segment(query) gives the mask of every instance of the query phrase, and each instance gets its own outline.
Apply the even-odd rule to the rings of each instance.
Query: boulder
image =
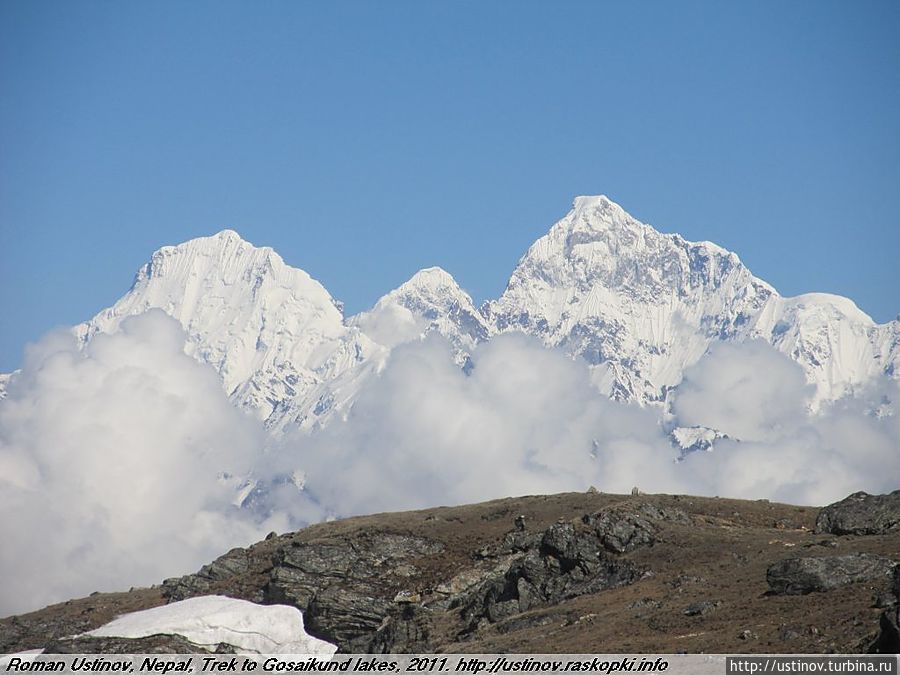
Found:
[[[683,614],[686,616],[700,616],[708,614],[717,608],[721,603],[717,601],[699,601],[701,602],[694,603],[690,605],[683,610]]]
[[[879,631],[874,642],[869,647],[869,653],[890,654],[900,653],[900,564],[893,568],[893,577],[891,591],[894,597],[895,604],[882,613],[879,620]]]
[[[837,556],[794,558],[785,559],[769,567],[766,576],[771,591],[776,594],[789,595],[799,595],[830,590],[854,583],[867,581],[880,582],[889,579],[896,565],[894,561],[881,556],[860,553]]]
[[[880,495],[872,495],[862,492],[852,494],[840,501],[825,507],[820,512],[816,521],[816,532],[840,535],[867,535],[882,534],[900,529],[900,489],[888,494]]]
[[[322,636],[340,646],[341,652],[362,653],[370,650],[373,636],[391,614],[394,604],[391,600],[367,594],[364,589],[355,589],[351,590],[335,585],[318,592],[311,601],[304,614],[308,630],[311,635]],[[382,651],[389,651],[389,647],[382,645]]]
[[[460,603],[470,631],[484,622],[497,623],[534,608],[558,603],[564,600],[634,583],[641,578],[641,571],[633,563],[609,555],[597,534],[591,531],[577,531],[572,523],[562,522],[549,526],[522,555],[513,556],[505,570],[487,575],[482,583],[470,590]]]
[[[900,653],[900,610],[896,608],[882,613],[879,622],[879,631],[875,640],[869,648],[869,653],[886,654],[896,654]]]
[[[680,509],[669,507],[660,507],[648,502],[636,502],[632,501],[583,517],[583,522],[594,530],[604,547],[609,551],[620,554],[629,552],[644,546],[649,546],[655,543],[660,523],[667,522],[679,524],[690,524],[690,517]]]

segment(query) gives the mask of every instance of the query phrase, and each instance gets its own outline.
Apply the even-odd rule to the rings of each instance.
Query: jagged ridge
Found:
[[[270,247],[255,248],[230,230],[158,250],[138,273],[130,291],[116,304],[74,330],[83,343],[99,332],[114,332],[123,318],[157,306],[179,320],[188,334],[187,352],[217,369],[234,403],[257,414],[274,433],[293,426],[312,430],[347,411],[368,379],[382,368],[394,347],[434,331],[448,338],[462,366],[475,346],[504,331],[523,331],[588,362],[598,387],[613,398],[649,404],[661,402],[680,381],[685,368],[698,361],[712,342],[763,339],[801,365],[815,389],[814,407],[852,392],[879,374],[898,377],[900,356],[900,321],[878,325],[846,298],[822,293],[785,298],[747,269],[736,255],[710,242],[690,242],[675,234],[664,234],[636,220],[605,196],[576,198],[572,210],[529,248],[517,265],[502,296],[478,308],[449,273],[439,268],[423,269],[398,288],[383,296],[371,310],[345,319],[341,307],[320,283],[284,262]]]

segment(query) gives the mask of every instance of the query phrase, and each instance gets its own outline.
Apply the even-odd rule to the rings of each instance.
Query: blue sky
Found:
[[[737,252],[753,271],[787,295],[816,290],[847,295],[880,322],[900,312],[900,2],[881,2],[335,2],[0,2],[0,371],[18,366],[23,346],[53,326],[85,320],[126,292],[135,271],[157,247],[231,227],[256,244],[273,246],[292,265],[305,268],[355,313],[426,265],[445,266],[477,300],[499,295],[519,255],[566,212],[574,195],[606,193],[639,219],[691,239],[710,239]]]

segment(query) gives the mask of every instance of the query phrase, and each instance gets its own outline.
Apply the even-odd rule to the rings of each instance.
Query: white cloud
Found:
[[[685,375],[684,384],[671,399],[679,423],[716,427],[739,440],[717,440],[714,451],[693,453],[681,462],[662,425],[659,410],[612,402],[592,386],[587,366],[520,334],[502,335],[474,350],[469,375],[454,364],[452,347],[436,334],[395,348],[382,372],[363,390],[346,421],[337,420],[316,435],[291,435],[263,451],[267,439],[257,424],[231,407],[214,372],[182,354],[184,336],[175,321],[155,311],[125,321],[119,334],[96,337],[83,353],[63,334],[50,335],[33,348],[0,407],[0,536],[1,612],[17,611],[100,589],[123,588],[189,572],[235,545],[248,543],[271,529],[283,530],[328,517],[467,502],[501,497],[596,488],[609,492],[645,491],[772,499],[796,503],[825,504],[860,489],[879,493],[897,488],[900,477],[900,415],[890,415],[900,397],[897,382],[880,381],[854,399],[840,402],[811,418],[805,407],[809,389],[795,365],[766,344],[718,345]],[[215,479],[219,471],[254,475],[268,488],[254,512],[278,514],[263,524],[230,506],[235,493]],[[279,479],[299,468],[307,474],[304,492]]]
[[[232,545],[249,543],[271,524],[257,525],[228,504],[234,495],[216,479],[219,471],[246,472],[265,440],[258,427],[230,405],[213,370],[183,355],[184,336],[176,321],[157,309],[125,321],[119,334],[97,336],[81,353],[68,333],[53,333],[28,350],[26,362],[0,406],[0,534],[0,576],[0,615],[87,593],[158,582],[164,576],[189,572]]]
[[[521,335],[501,335],[473,352],[474,368],[468,376],[452,363],[450,347],[438,337],[396,348],[380,378],[365,390],[346,421],[333,424],[316,436],[288,438],[279,456],[304,467],[308,478],[305,518],[319,507],[323,513],[340,515],[458,503],[515,495],[585,489],[590,485],[609,492],[627,492],[635,485],[646,491],[774,499],[793,503],[824,504],[861,489],[879,493],[897,488],[900,475],[900,417],[866,414],[882,400],[900,401],[896,383],[884,381],[876,389],[810,417],[806,406],[810,391],[798,366],[765,343],[715,346],[697,365],[687,371],[683,385],[672,399],[679,424],[711,426],[729,434],[733,439],[716,441],[714,452],[695,453],[681,461],[662,427],[658,411],[610,401],[591,386],[586,366]]]
[[[427,329],[428,323],[423,317],[413,314],[410,310],[397,303],[390,302],[377,305],[372,310],[358,314],[350,319],[349,324],[357,326],[370,338],[385,347],[392,348],[403,343],[415,340]]]
[[[450,345],[437,336],[397,348],[379,379],[363,392],[345,423],[336,423],[314,437],[289,438],[282,454],[289,454],[307,472],[309,493],[330,513],[344,514],[461,503],[504,496],[586,489],[591,483],[630,490],[636,477],[670,470],[677,455],[660,431],[654,412],[611,402],[591,386],[587,367],[522,335],[501,335],[473,352],[474,368],[468,376],[453,363]],[[638,471],[632,461],[620,461],[619,451],[646,459],[646,466]]]
[[[900,488],[900,416],[873,414],[878,409],[890,413],[900,401],[900,388],[895,380],[879,379],[850,399],[839,401],[810,416],[807,407],[812,389],[805,381],[799,366],[766,343],[756,341],[742,344],[716,344],[700,362],[686,371],[684,381],[675,393],[672,408],[681,424],[713,427],[738,440],[717,440],[714,452],[691,455],[682,465],[697,474],[696,492],[751,499],[766,498],[793,503],[820,505],[842,498],[853,491],[885,492]]]
[[[674,397],[673,411],[684,426],[704,426],[716,429],[732,437],[748,441],[761,441],[778,437],[805,418],[809,401],[814,389],[807,384],[802,370],[798,364],[760,340],[740,344],[716,343],[698,363],[687,369]]]

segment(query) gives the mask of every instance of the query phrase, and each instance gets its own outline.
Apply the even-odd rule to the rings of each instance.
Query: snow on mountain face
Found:
[[[312,431],[349,408],[366,381],[381,369],[393,347],[435,329],[448,337],[462,358],[479,341],[487,338],[489,329],[469,298],[448,273],[438,268],[424,270],[380,300],[373,309],[345,322],[340,306],[320,284],[303,271],[287,266],[271,248],[252,246],[233,231],[226,230],[218,234],[159,249],[139,271],[130,291],[113,306],[74,330],[82,344],[98,333],[114,332],[124,318],[157,306],[180,321],[188,336],[187,353],[217,369],[225,389],[235,404],[254,413],[275,433],[293,427]]]
[[[798,362],[817,389],[814,404],[837,398],[898,360],[896,344],[886,347],[885,331],[847,299],[820,293],[782,299],[772,287],[753,276],[736,255],[708,242],[690,242],[675,234],[664,234],[635,220],[607,197],[577,197],[572,210],[531,247],[518,264],[503,295],[484,309],[499,331],[520,330],[538,337],[547,345],[561,347],[574,356],[581,356],[592,366],[597,384],[614,398],[646,403],[665,399],[666,391],[680,382],[684,369],[699,359],[712,341],[763,338]]]
[[[453,277],[441,268],[433,267],[418,271],[411,279],[381,298],[372,309],[351,318],[348,323],[357,327],[375,341],[389,348],[414,339],[426,332],[437,331],[448,339],[457,352],[459,361],[463,362],[468,353],[479,343],[488,340],[493,332],[493,328],[475,307],[470,296],[462,290]]]
[[[372,309],[349,318],[345,322],[347,334],[353,336],[352,344],[364,346],[356,360],[335,361],[324,382],[291,400],[280,403],[268,420],[272,430],[283,430],[289,427],[314,430],[329,422],[335,414],[346,414],[366,382],[383,368],[393,348],[401,344],[419,339],[429,332],[437,332],[446,337],[455,351],[458,363],[463,366],[475,345],[491,337],[491,328],[474,306],[469,295],[464,292],[450,274],[439,268],[433,267],[419,271],[409,280],[380,299]]]
[[[879,373],[885,371],[884,358],[890,361],[890,355],[882,355],[879,327],[849,299],[829,294],[815,293],[788,298],[773,296],[762,309],[748,324],[745,334],[762,337],[802,366],[809,382],[816,386],[817,396],[814,404],[837,399],[853,391]]]
[[[683,456],[695,451],[708,451],[712,449],[716,440],[728,437],[717,430],[706,427],[693,426],[691,427],[677,427],[671,433],[671,437],[677,446],[681,451]]]
[[[114,332],[124,318],[157,306],[180,321],[188,336],[187,352],[202,362],[211,364],[220,374],[225,389],[237,405],[255,412],[261,419],[268,419],[283,402],[296,398],[366,357],[373,346],[365,337],[344,327],[342,311],[324,287],[302,270],[289,267],[270,247],[256,248],[228,229],[214,236],[195,239],[179,245],[163,247],[139,271],[130,291],[110,308],[74,330],[83,343],[99,332]]]
[[[256,248],[229,230],[158,250],[138,273],[130,291],[113,306],[74,330],[83,344],[99,332],[114,332],[123,318],[157,306],[179,320],[188,335],[187,353],[217,369],[231,401],[262,419],[274,434],[293,427],[313,431],[347,412],[366,383],[382,369],[394,347],[436,331],[449,340],[459,365],[466,367],[470,351],[499,332],[523,331],[588,362],[598,388],[616,399],[649,403],[661,402],[715,340],[740,341],[762,338],[801,365],[816,391],[813,407],[851,392],[879,373],[900,378],[900,320],[878,326],[848,299],[820,293],[786,298],[752,275],[736,255],[708,242],[690,242],[639,222],[606,197],[577,197],[571,211],[531,246],[519,262],[502,296],[478,309],[449,273],[439,268],[424,269],[380,299],[372,309],[345,320],[341,308],[324,287],[301,270],[289,267],[270,247]],[[6,394],[8,376],[1,376],[0,399]]]

